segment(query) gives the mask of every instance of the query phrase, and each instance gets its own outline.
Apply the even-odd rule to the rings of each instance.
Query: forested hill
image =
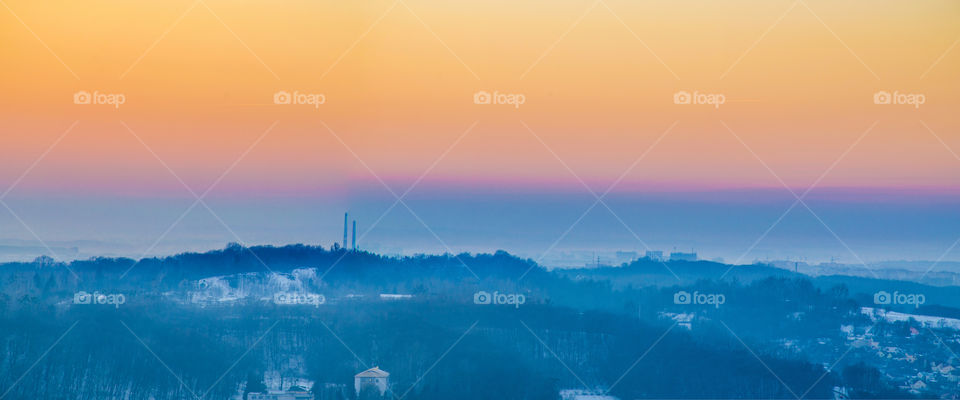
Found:
[[[331,282],[345,280],[410,277],[427,275],[447,279],[473,279],[490,277],[519,278],[523,275],[544,276],[547,272],[530,260],[523,260],[501,251],[494,254],[422,255],[403,257],[389,257],[363,251],[346,251],[336,246],[329,248],[299,244],[282,246],[262,246],[246,247],[233,243],[223,249],[199,253],[186,253],[160,258],[145,258],[138,261],[128,258],[107,258],[103,257],[60,263],[45,257],[38,258],[32,262],[25,262],[0,264],[0,272],[42,271],[59,273],[80,281],[119,277],[140,283],[145,279],[156,285],[174,285],[183,280],[193,280],[211,276],[256,272],[271,272],[286,273],[298,268],[317,268],[325,272],[324,277]]]
[[[596,268],[583,268],[556,270],[557,274],[575,280],[586,280],[609,283],[616,288],[662,286],[681,286],[694,285],[702,281],[742,284],[766,280],[771,278],[808,280],[816,287],[826,291],[841,286],[855,299],[865,304],[871,303],[873,294],[882,291],[889,292],[922,293],[925,297],[925,304],[919,305],[935,315],[953,317],[960,315],[956,311],[944,312],[936,309],[936,305],[960,309],[960,287],[922,284],[916,282],[847,275],[826,275],[813,277],[765,264],[743,265],[731,265],[708,261],[667,261],[663,262],[647,259],[640,259],[620,266],[603,266]],[[864,271],[869,275],[869,267],[863,266]],[[901,307],[902,311],[912,311],[907,307]]]
[[[296,269],[313,268],[319,285],[343,288],[365,288],[372,292],[388,292],[400,289],[425,292],[430,285],[436,294],[452,287],[475,289],[492,285],[506,289],[522,289],[546,299],[568,299],[580,306],[622,305],[623,296],[614,292],[634,288],[677,288],[709,282],[713,285],[741,285],[771,279],[808,280],[825,292],[841,286],[853,298],[866,304],[875,291],[925,293],[927,308],[943,306],[955,309],[960,308],[960,286],[932,286],[908,282],[839,275],[812,277],[767,265],[731,265],[707,261],[659,261],[644,259],[621,265],[548,271],[532,260],[519,258],[500,250],[493,254],[421,255],[401,257],[389,257],[363,251],[347,251],[335,245],[329,248],[299,244],[282,246],[262,246],[246,247],[233,243],[222,249],[199,253],[184,253],[167,257],[136,260],[125,258],[97,258],[60,263],[43,256],[31,262],[0,264],[0,275],[6,275],[7,286],[0,293],[19,295],[33,293],[37,290],[79,290],[85,288],[106,288],[137,291],[162,291],[178,289],[204,278],[249,273],[288,273]],[[955,310],[938,310],[937,315],[954,317],[960,313]]]

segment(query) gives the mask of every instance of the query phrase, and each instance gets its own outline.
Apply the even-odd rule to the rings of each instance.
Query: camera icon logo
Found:
[[[74,301],[73,299],[74,304],[91,304],[92,300],[92,296],[88,293],[84,291],[74,293]]]
[[[683,305],[687,305],[691,304],[692,298],[688,292],[684,291],[679,291],[674,294],[673,298],[674,304]]]
[[[488,292],[484,291],[479,291],[474,294],[474,304],[479,304],[484,305],[491,304],[492,298]]]
[[[679,91],[674,94],[674,104],[692,104],[692,96],[689,92],[685,91]]]
[[[893,98],[892,94],[886,91],[879,91],[874,94],[873,99],[875,104],[892,104],[892,100]]]
[[[492,104],[492,96],[489,92],[485,91],[478,91],[473,96],[475,104]]]
[[[92,96],[89,92],[81,90],[73,94],[73,98],[74,104],[91,104]]]
[[[292,98],[291,94],[289,92],[281,90],[281,91],[274,93],[274,104],[291,104]]]
[[[880,305],[887,305],[891,304],[892,297],[889,292],[883,291],[875,292],[873,298],[875,304]]]

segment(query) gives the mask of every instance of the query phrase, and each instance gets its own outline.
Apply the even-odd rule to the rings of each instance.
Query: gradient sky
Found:
[[[960,101],[960,3],[953,1],[602,1],[285,1],[4,1],[0,13],[0,188],[16,184],[9,199],[97,196],[114,199],[191,198],[165,164],[199,194],[230,169],[209,196],[325,199],[346,207],[380,178],[399,194],[430,170],[420,183],[440,193],[466,187],[495,191],[538,190],[585,193],[571,170],[593,190],[632,193],[782,188],[781,182],[800,192],[817,182],[817,188],[865,188],[943,196],[960,194],[960,119],[955,117]],[[272,104],[275,91],[323,93],[327,102],[319,107]],[[474,105],[473,94],[481,90],[524,94],[523,106]],[[673,94],[680,91],[723,94],[728,101],[720,107],[674,104]],[[73,104],[74,92],[123,93],[127,102],[119,107]],[[876,91],[924,94],[922,106],[873,104]],[[645,159],[617,180],[650,147]],[[22,175],[49,148],[42,161]]]

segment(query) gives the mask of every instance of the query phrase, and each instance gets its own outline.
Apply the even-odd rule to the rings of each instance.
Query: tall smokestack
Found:
[[[352,249],[355,251],[357,248],[356,242],[357,228],[357,224],[355,219],[353,222],[352,245]]]
[[[348,213],[345,213],[344,218],[343,238],[343,242],[342,242],[344,250],[345,249],[347,249],[348,229]]]

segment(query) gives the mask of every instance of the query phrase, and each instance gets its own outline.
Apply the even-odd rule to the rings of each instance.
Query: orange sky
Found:
[[[956,118],[960,98],[960,3],[953,1],[601,1],[286,1],[4,1],[0,11],[0,130],[0,187],[8,187],[76,121],[80,121],[18,185],[16,193],[45,192],[185,195],[185,191],[151,151],[199,193],[249,149],[249,153],[217,186],[219,192],[327,193],[349,189],[348,179],[371,181],[373,176],[340,141],[400,192],[446,153],[424,180],[433,184],[473,182],[496,185],[555,185],[580,188],[564,163],[596,190],[604,190],[656,141],[656,146],[618,186],[621,191],[653,187],[779,187],[779,182],[740,140],[790,186],[806,188],[850,149],[819,185],[960,188],[960,119]],[[275,92],[323,93],[327,102],[319,106],[274,104]],[[676,91],[723,94],[727,101],[722,106],[674,104]],[[475,91],[523,94],[523,105],[473,104]],[[923,105],[873,104],[877,91],[923,94]],[[124,105],[73,104],[77,91],[124,95]]]

